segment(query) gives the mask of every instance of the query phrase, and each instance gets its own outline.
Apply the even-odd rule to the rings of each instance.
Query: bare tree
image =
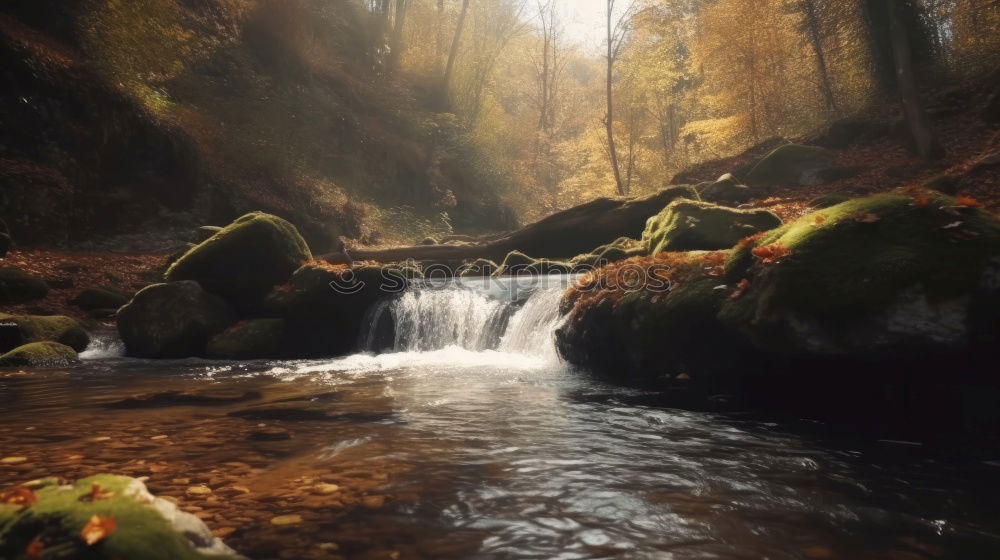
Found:
[[[631,28],[631,21],[635,13],[636,3],[632,0],[620,12],[616,13],[617,0],[606,0],[606,41],[607,45],[606,63],[606,94],[607,108],[604,121],[607,137],[607,149],[616,184],[617,192],[620,196],[628,195],[628,186],[623,179],[614,134],[614,66],[620,56]]]
[[[818,3],[824,0],[798,0],[797,9],[803,14],[802,30],[805,34],[816,58],[817,70],[820,79],[819,86],[820,92],[829,110],[834,113],[841,112],[836,100],[830,76],[825,52],[823,46],[824,40],[823,25],[821,15],[821,7]]]
[[[447,105],[450,93],[450,85],[454,71],[455,64],[459,51],[463,31],[471,0],[463,0],[462,6],[457,23],[444,74],[442,81],[441,94],[441,102]]]
[[[942,148],[931,126],[919,92],[914,71],[911,46],[909,36],[895,0],[888,0],[887,3],[893,55],[895,63],[896,81],[906,120],[919,155],[927,160],[941,155]]]

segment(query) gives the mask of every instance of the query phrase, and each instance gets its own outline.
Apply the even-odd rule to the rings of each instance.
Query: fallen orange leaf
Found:
[[[115,517],[111,516],[103,518],[97,515],[93,515],[88,523],[82,529],[80,535],[87,545],[91,546],[101,541],[114,533],[117,528],[117,522]]]
[[[29,544],[25,550],[25,557],[31,559],[39,559],[43,558],[44,546],[40,536],[36,536]]]
[[[736,289],[730,297],[730,299],[734,300],[739,299],[747,293],[751,287],[751,282],[747,279],[741,280]]]
[[[106,500],[114,496],[114,492],[103,488],[100,484],[93,484],[90,492],[84,498],[90,501]]]
[[[752,251],[753,255],[760,259],[765,264],[771,264],[779,262],[783,259],[791,255],[792,251],[788,248],[780,244],[773,244],[770,245],[759,247]]]
[[[956,198],[956,204],[961,207],[972,208],[979,208],[983,206],[983,203],[972,197],[967,195],[961,195]]]
[[[815,225],[819,225],[823,224],[826,220],[826,218],[822,215],[816,215],[814,221]]]
[[[36,503],[38,500],[37,494],[33,490],[23,487],[18,487],[0,494],[0,503],[10,505],[29,507]]]
[[[920,208],[924,208],[930,205],[930,198],[926,191],[920,190],[914,194],[914,206]]]

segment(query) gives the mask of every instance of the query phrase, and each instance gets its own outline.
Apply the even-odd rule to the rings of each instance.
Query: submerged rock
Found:
[[[83,351],[88,345],[90,341],[89,335],[79,322],[69,317],[63,316],[46,316],[12,315],[0,313],[0,352],[5,352],[21,345],[36,342],[56,342],[70,347],[77,352]]]
[[[49,287],[43,280],[32,277],[18,270],[9,268],[0,268],[0,305],[13,305],[37,300],[46,297],[49,291]]]
[[[78,363],[77,352],[71,347],[54,342],[34,342],[16,348],[0,356],[0,367],[23,367],[40,368],[69,366]]]
[[[79,480],[71,485],[60,486],[54,479],[47,479],[32,485],[32,489],[21,487],[15,491],[22,499],[20,504],[0,504],[0,526],[3,532],[0,541],[0,558],[22,558],[33,542],[44,551],[58,551],[60,558],[85,558],[97,560],[197,560],[242,558],[212,534],[202,521],[193,515],[179,510],[176,505],[164,499],[154,497],[140,480],[124,476],[98,475]]]
[[[730,248],[742,239],[759,232],[773,229],[781,226],[781,220],[774,214],[765,210],[741,210],[719,206],[714,204],[689,200],[680,200],[672,203],[659,214],[650,219],[643,235],[643,241],[651,255],[667,251],[717,250]]]
[[[748,184],[754,187],[766,188],[785,185],[800,186],[822,183],[821,172],[831,167],[836,157],[832,151],[820,147],[795,144],[788,144],[778,148],[766,156],[751,169],[746,178]]]
[[[171,282],[187,280],[197,281],[206,290],[222,297],[241,310],[254,310],[273,287],[287,281],[294,271],[312,258],[309,248],[295,227],[285,220],[265,213],[255,212],[240,218],[179,258],[166,272],[166,281]]]
[[[207,357],[217,359],[240,360],[267,359],[278,359],[287,356],[287,346],[286,339],[287,329],[286,322],[282,319],[253,319],[238,323],[212,338],[209,342],[207,348]]]
[[[236,322],[237,316],[231,307],[222,299],[203,290],[196,281],[181,281],[150,286],[138,292],[131,302],[120,309],[117,318],[118,330],[129,355],[136,357],[165,359],[180,358],[204,355],[209,339]]]

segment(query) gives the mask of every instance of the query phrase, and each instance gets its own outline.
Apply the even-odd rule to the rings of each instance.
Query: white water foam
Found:
[[[116,336],[99,334],[92,336],[89,344],[85,350],[79,354],[79,358],[84,361],[91,360],[104,360],[124,357],[126,350],[124,344]]]

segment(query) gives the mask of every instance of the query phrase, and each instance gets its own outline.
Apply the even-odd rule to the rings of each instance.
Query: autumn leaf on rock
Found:
[[[823,224],[824,222],[825,224],[826,218],[822,215],[816,215],[814,219],[814,225],[818,226]]]
[[[741,240],[737,245],[741,248],[745,248],[755,244],[764,236],[765,232],[759,232],[755,234],[745,238]]]
[[[960,207],[969,208],[979,208],[983,206],[983,203],[972,197],[967,195],[961,195],[956,198],[956,205]]]
[[[114,533],[117,528],[117,522],[114,516],[104,517],[94,515],[81,531],[80,535],[87,545],[91,546],[101,541]]]
[[[36,536],[29,544],[25,550],[24,556],[29,559],[39,559],[43,558],[44,550],[44,545],[40,536]]]
[[[35,504],[38,500],[37,494],[33,491],[24,487],[18,487],[0,494],[0,503],[9,505],[13,505],[25,507],[29,507]]]
[[[753,255],[760,259],[765,264],[774,264],[791,255],[792,254],[792,250],[780,244],[773,244],[757,248],[752,251]]]
[[[914,188],[909,192],[913,198],[913,205],[918,208],[925,208],[929,206],[931,201],[930,197],[926,190],[918,188]]]
[[[730,299],[734,300],[742,298],[749,290],[751,287],[751,282],[747,279],[741,280],[736,289],[730,297]]]
[[[880,221],[881,219],[878,215],[871,213],[864,213],[855,217],[855,221],[861,223],[870,224],[875,223]]]
[[[90,492],[82,498],[88,501],[97,501],[109,499],[114,496],[114,492],[103,488],[100,484],[93,484]]]

